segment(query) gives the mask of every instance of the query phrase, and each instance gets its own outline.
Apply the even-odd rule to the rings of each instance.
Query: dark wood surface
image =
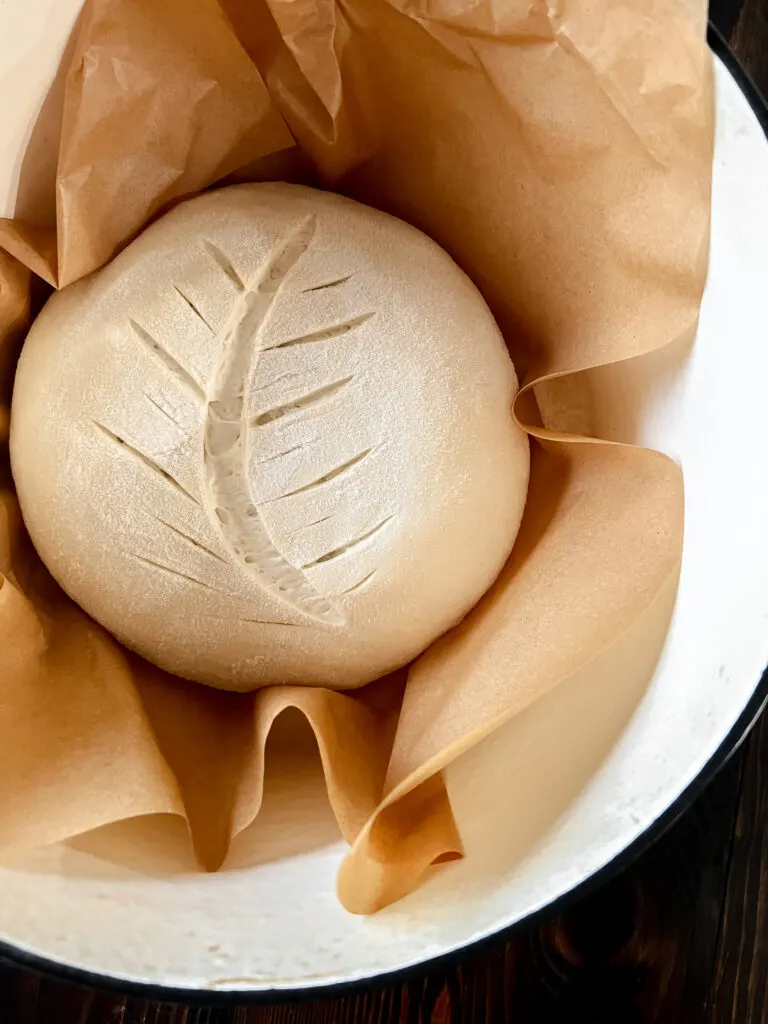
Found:
[[[569,910],[503,943],[499,942],[453,966],[427,972],[407,983],[322,1002],[268,1007],[183,1007],[83,990],[0,961],[0,1024],[481,1024],[768,1024],[768,716],[764,716],[749,738],[684,816],[625,872]],[[768,95],[768,0],[712,0],[712,18],[764,93]]]

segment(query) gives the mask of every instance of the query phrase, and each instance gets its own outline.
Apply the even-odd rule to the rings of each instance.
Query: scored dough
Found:
[[[435,242],[399,220],[335,195],[281,183],[230,187],[186,201],[149,228],[106,268],[51,298],[29,334],[19,363],[13,399],[11,433],[12,466],[24,519],[40,556],[66,592],[127,646],[175,674],[233,690],[278,683],[357,687],[406,663],[464,616],[494,581],[512,549],[525,502],[529,460],[527,439],[511,416],[517,380],[501,335],[477,289]]]

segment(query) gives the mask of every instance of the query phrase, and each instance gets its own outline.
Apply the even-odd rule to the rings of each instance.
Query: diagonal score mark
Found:
[[[163,416],[166,419],[174,425],[178,429],[183,431],[184,429],[172,415],[157,401],[147,392],[142,392],[146,398]]]
[[[213,329],[197,306],[192,300],[178,285],[173,284],[172,288],[194,314],[203,324],[210,333],[215,333]]]
[[[346,334],[370,320],[376,315],[375,311],[371,311],[338,324],[277,343],[263,348],[262,352],[274,351],[293,346],[310,343],[322,342]]]
[[[234,621],[241,622],[247,624],[296,628],[303,628],[301,623],[291,622],[276,619],[271,620],[245,616],[239,616]],[[230,623],[230,628],[233,621],[231,616],[226,617],[212,614],[207,617],[214,620]]]
[[[168,483],[173,486],[175,490],[196,505],[200,506],[200,501],[188,491],[166,470],[150,457],[102,424],[94,420],[93,423],[97,430],[111,442],[116,444],[138,462]]]
[[[257,465],[265,465],[278,460],[304,448],[305,444],[297,444],[297,445],[261,460],[258,461]]]
[[[134,334],[142,343],[186,389],[190,391],[198,402],[205,403],[205,395],[203,389],[196,379],[171,355],[159,341],[137,322],[129,318],[128,322]]]
[[[267,504],[313,490],[332,480],[336,479],[346,473],[365,459],[374,449],[368,448],[314,480],[296,489],[262,503]]]
[[[267,381],[259,386],[252,389],[254,394],[269,389],[282,381],[295,379],[301,376],[300,373],[293,371],[289,371]]]
[[[202,241],[203,246],[209,255],[229,279],[238,291],[242,292],[246,290],[246,286],[227,254],[209,239],[203,238]]]
[[[376,574],[377,570],[374,569],[355,584],[343,591],[338,596],[344,596],[358,591],[364,587]]]
[[[278,620],[266,620],[254,618],[240,618],[238,621],[249,624],[277,626],[301,628],[301,624],[299,623],[286,622]]]
[[[310,562],[305,564],[302,568],[307,569],[330,562],[352,550],[372,537],[380,532],[394,516],[390,515],[373,527]]]
[[[210,584],[203,581],[182,571],[136,554],[131,554],[131,557],[143,564],[165,574],[187,580],[196,584],[206,589],[222,593]]]
[[[295,535],[310,529],[315,526],[319,525],[332,519],[334,515],[329,514],[311,522],[304,524],[289,531],[289,536],[295,536]]]
[[[329,289],[340,286],[348,282],[354,275],[350,274],[315,286],[304,289],[303,294]]]
[[[303,410],[327,399],[336,394],[352,381],[354,375],[350,375],[310,392],[305,395],[275,407],[256,416],[250,422],[250,426],[263,426],[289,414]]]
[[[195,548],[221,562],[228,564],[227,560],[205,545],[180,529],[154,513],[150,512],[149,514],[173,533],[191,545]]]

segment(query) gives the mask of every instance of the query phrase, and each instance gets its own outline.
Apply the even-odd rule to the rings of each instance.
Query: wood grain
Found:
[[[764,716],[758,728],[681,820],[625,872],[565,912],[468,957],[459,964],[432,970],[408,982],[323,1002],[253,1007],[182,1007],[78,989],[0,961],[0,1024],[482,1024],[768,1024],[768,719]],[[713,0],[712,16],[764,93],[768,93],[768,0]]]
[[[759,88],[764,96],[768,96],[768,4],[763,0],[745,0],[740,8],[730,39],[732,48]]]
[[[750,739],[735,828],[732,858],[724,901],[723,923],[718,943],[712,986],[708,1000],[708,1020],[713,1024],[729,1024],[733,1022],[768,1023],[768,717],[764,715],[755,733]]]

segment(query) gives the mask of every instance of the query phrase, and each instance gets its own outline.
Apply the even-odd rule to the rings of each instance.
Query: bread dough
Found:
[[[511,415],[517,377],[498,329],[476,287],[437,245],[407,224],[339,196],[285,184],[259,184],[214,191],[180,205],[148,229],[106,268],[51,298],[29,334],[20,360],[12,405],[11,460],[24,519],[40,556],[68,594],[127,646],[177,675],[238,691],[276,682],[354,688],[407,663],[465,615],[495,580],[512,547],[522,514],[528,480],[528,442]]]

